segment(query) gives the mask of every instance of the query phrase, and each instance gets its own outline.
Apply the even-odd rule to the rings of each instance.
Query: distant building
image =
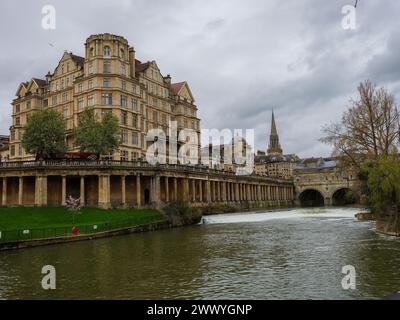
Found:
[[[293,172],[295,167],[299,160],[297,156],[293,154],[287,155],[266,155],[258,152],[255,158],[255,174],[261,175],[289,179],[293,178]]]
[[[205,147],[201,148],[201,155],[202,163],[208,156],[208,165],[210,168],[232,172],[236,171],[238,167],[244,166],[244,162],[243,164],[236,163],[238,159],[235,158],[235,152],[241,152],[241,155],[243,162],[246,158],[246,153],[250,150],[249,152],[253,152],[251,147],[243,137],[237,136],[230,141],[232,143],[215,145],[211,144]]]
[[[262,151],[258,151],[254,159],[255,163],[255,173],[259,175],[269,176],[274,177],[286,179],[293,179],[293,172],[296,165],[299,161],[299,158],[293,154],[283,155],[283,151],[279,141],[279,137],[276,126],[274,112],[272,112],[271,129],[268,148],[267,153]]]
[[[201,148],[201,155],[202,163],[206,165],[208,167],[213,169],[222,170],[223,168],[223,159],[224,145],[218,145],[208,144],[210,145]],[[207,161],[206,159],[208,159],[208,163]]]

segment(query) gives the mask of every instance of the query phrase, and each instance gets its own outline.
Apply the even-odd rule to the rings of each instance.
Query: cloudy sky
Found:
[[[195,96],[203,128],[255,128],[256,148],[266,150],[272,107],[275,111],[282,146],[285,153],[295,153],[302,157],[330,155],[331,148],[318,142],[323,124],[338,120],[355,93],[358,83],[368,78],[378,85],[388,87],[400,100],[400,18],[400,0],[358,0],[356,30],[343,30],[342,25],[342,9],[344,5],[354,4],[355,0],[189,0],[75,0],[67,1],[45,0],[0,0],[0,107],[0,134],[8,134],[11,110],[10,103],[20,82],[44,75],[55,67],[65,49],[83,56],[85,39],[91,34],[108,32],[124,36],[136,50],[137,58],[143,61],[156,60],[163,74],[171,74],[173,81],[188,81]],[[41,28],[42,6],[52,4],[56,10],[56,30],[45,30]]]

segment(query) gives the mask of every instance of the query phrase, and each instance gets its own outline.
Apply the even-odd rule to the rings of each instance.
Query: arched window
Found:
[[[120,52],[120,57],[121,59],[125,59],[125,56],[124,51],[121,47]]]
[[[108,46],[104,46],[103,51],[103,55],[108,57],[111,56],[111,48]]]
[[[94,47],[90,48],[90,56],[93,57],[94,55],[94,48],[92,48]]]

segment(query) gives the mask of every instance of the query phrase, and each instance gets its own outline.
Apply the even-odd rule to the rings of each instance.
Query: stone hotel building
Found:
[[[177,121],[178,131],[184,128],[194,129],[200,136],[200,120],[198,116],[194,98],[187,82],[172,83],[170,75],[163,76],[155,61],[142,62],[135,58],[135,51],[123,37],[106,33],[90,36],[85,42],[85,56],[81,57],[69,52],[65,52],[53,72],[48,72],[44,79],[40,78],[33,78],[29,81],[22,82],[17,89],[16,96],[12,103],[12,125],[10,129],[10,143],[9,156],[10,160],[29,160],[34,159],[34,155],[26,153],[21,144],[21,139],[25,125],[33,112],[46,108],[52,108],[62,113],[65,119],[66,127],[65,135],[69,151],[78,151],[72,133],[72,129],[77,126],[79,113],[83,111],[85,107],[93,107],[98,117],[110,111],[120,119],[121,143],[118,151],[108,157],[116,160],[134,160],[144,157],[147,146],[152,141],[146,141],[146,133],[153,128],[161,128],[168,136],[170,121]]]

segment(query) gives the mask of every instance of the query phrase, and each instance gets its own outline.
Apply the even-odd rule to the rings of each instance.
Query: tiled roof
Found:
[[[185,84],[187,82],[181,82],[177,83],[171,84],[171,88],[175,94],[178,94],[179,92]]]
[[[136,72],[142,72],[146,70],[148,68],[150,64],[150,62],[142,63],[138,60],[135,60],[135,64]]]
[[[85,60],[85,58],[75,55],[71,53],[71,58],[74,59],[72,60],[78,64],[78,65],[83,67]]]
[[[337,166],[339,162],[330,158],[307,158],[309,159],[304,159],[298,164],[296,169],[300,170],[303,169],[320,169],[333,168]]]
[[[254,162],[257,164],[262,164],[278,162],[298,162],[299,160],[299,158],[295,155],[294,154],[282,155],[276,154],[278,155],[256,155],[254,159]]]
[[[46,85],[46,81],[42,79],[33,78],[33,80],[37,83],[40,88],[44,87]]]

